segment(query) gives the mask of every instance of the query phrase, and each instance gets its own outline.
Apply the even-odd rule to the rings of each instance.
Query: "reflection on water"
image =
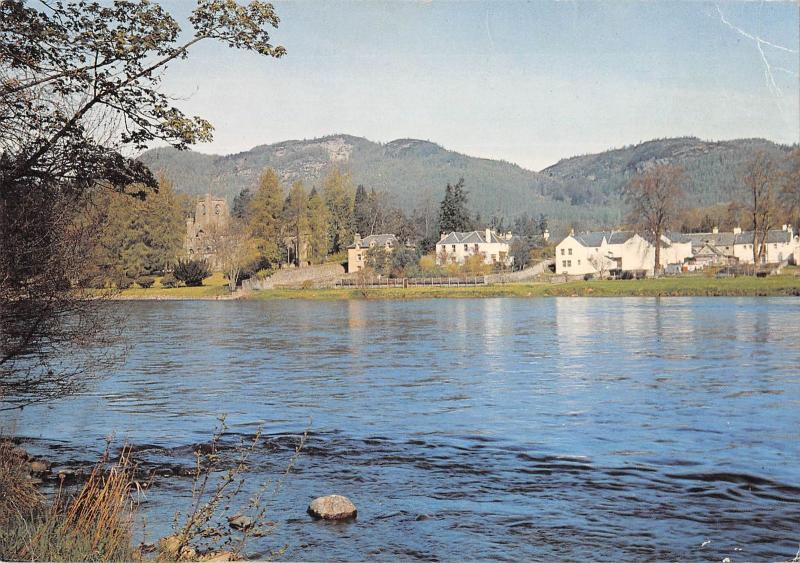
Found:
[[[136,444],[154,446],[142,454],[155,465],[208,437],[218,415],[225,412],[235,432],[251,432],[261,423],[274,444],[253,467],[257,478],[276,476],[295,436],[313,419],[312,438],[275,510],[281,526],[269,544],[255,544],[256,556],[270,545],[289,543],[289,559],[431,558],[754,559],[792,558],[800,540],[800,340],[796,331],[800,301],[790,298],[567,299],[410,301],[130,303],[132,352],[126,364],[87,394],[62,403],[27,409],[17,417],[17,427],[30,436],[63,454],[88,459],[102,448],[104,437],[112,432]],[[349,526],[330,526],[309,520],[303,512],[311,497],[332,492],[349,495],[359,507],[359,520]],[[187,495],[187,483],[177,479],[160,481],[146,506],[150,533],[163,531]]]

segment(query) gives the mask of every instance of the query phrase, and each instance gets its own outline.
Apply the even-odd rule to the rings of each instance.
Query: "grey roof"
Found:
[[[623,244],[636,234],[632,231],[598,231],[581,233],[572,236],[585,247],[600,247],[604,238],[608,244]]]
[[[707,244],[715,246],[730,246],[742,244],[753,244],[754,238],[754,231],[744,231],[740,233],[727,232],[713,233],[690,233],[682,235],[691,242],[693,249]],[[791,242],[792,234],[787,231],[776,229],[768,231],[767,236],[766,243],[770,244],[775,243],[786,243]]]
[[[437,242],[437,244],[478,244],[487,242],[485,236],[485,231],[471,231],[469,232],[451,232],[444,238]],[[493,232],[491,232],[489,242],[494,243],[509,243],[510,241],[500,238]]]
[[[393,234],[378,234],[376,235],[370,235],[361,239],[357,246],[355,242],[347,247],[351,249],[360,248],[368,248],[373,245],[380,246],[384,246],[388,243],[391,247],[397,243],[397,237]]]

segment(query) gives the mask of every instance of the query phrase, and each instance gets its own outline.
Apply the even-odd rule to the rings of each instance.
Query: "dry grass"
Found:
[[[0,560],[52,561],[131,561],[135,555],[131,545],[133,519],[137,504],[135,497],[140,488],[133,478],[134,467],[130,459],[129,449],[125,447],[116,463],[109,463],[107,453],[95,467],[83,487],[73,496],[69,496],[62,490],[48,503],[42,502],[38,492],[34,498],[24,487],[17,490],[20,495],[14,501],[14,510],[8,513],[8,518],[0,530]]]
[[[43,497],[39,492],[34,481],[31,476],[26,452],[14,444],[11,440],[0,438],[0,526],[5,526],[10,520],[21,516],[42,505]]]

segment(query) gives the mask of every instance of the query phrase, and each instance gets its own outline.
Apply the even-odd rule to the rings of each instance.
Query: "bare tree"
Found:
[[[158,189],[154,176],[143,164],[124,155],[160,139],[179,149],[211,138],[212,126],[202,118],[185,116],[159,87],[163,71],[171,62],[186,57],[191,46],[207,39],[274,58],[284,55],[284,48],[270,44],[269,31],[280,22],[271,4],[258,0],[242,5],[232,1],[199,1],[190,16],[191,33],[183,34],[176,20],[157,3],[140,0],[104,2],[54,2],[28,3],[21,0],[1,0],[0,5],[0,241],[0,403],[15,406],[52,399],[79,390],[83,373],[99,373],[103,362],[77,358],[78,351],[104,350],[107,332],[119,329],[94,293],[86,291],[84,264],[91,245],[93,225],[80,217],[98,189],[125,191],[128,186],[138,186],[131,195],[145,197],[148,188]]]
[[[742,178],[750,203],[748,210],[752,217],[754,270],[766,257],[766,244],[768,233],[773,226],[776,204],[776,196],[781,180],[781,174],[775,161],[764,152],[759,152],[746,166]]]
[[[235,292],[242,270],[257,260],[259,255],[255,242],[242,222],[237,220],[232,220],[224,227],[214,230],[211,234],[216,254],[215,261],[225,274],[228,279],[229,291]]]
[[[683,169],[679,166],[666,164],[658,164],[633,178],[625,187],[623,192],[627,202],[631,207],[630,216],[633,223],[641,226],[645,234],[651,241],[655,248],[655,260],[654,271],[657,275],[661,270],[661,238],[666,232],[679,213],[685,187],[688,180]]]
[[[800,148],[795,148],[787,157],[788,167],[784,175],[784,179],[782,188],[779,197],[786,210],[788,221],[793,223],[800,228]]]

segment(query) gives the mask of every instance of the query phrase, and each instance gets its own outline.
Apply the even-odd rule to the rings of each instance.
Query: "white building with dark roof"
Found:
[[[732,263],[753,264],[753,255],[754,233],[736,228],[731,232],[719,232],[716,228],[710,233],[692,233],[681,235],[691,242],[693,254],[697,256],[707,255],[711,248],[724,258],[714,263]],[[792,225],[783,225],[781,229],[773,229],[768,231],[765,243],[766,251],[763,257],[764,263],[780,263],[786,261],[796,262],[800,255],[800,238],[794,235]]]
[[[510,245],[513,239],[512,233],[498,234],[490,229],[486,229],[482,231],[458,232],[443,233],[436,245],[437,264],[442,265],[449,263],[463,264],[468,257],[480,254],[485,264],[499,264],[505,266],[511,266],[514,258],[510,256]]]
[[[647,275],[653,275],[655,263],[655,246],[633,231],[599,231],[568,235],[556,247],[556,274],[574,276],[584,276],[589,275],[602,277],[630,272]],[[682,264],[687,257],[691,255],[691,241],[682,238],[679,234],[670,233],[662,236],[660,262],[662,267],[672,264]]]

